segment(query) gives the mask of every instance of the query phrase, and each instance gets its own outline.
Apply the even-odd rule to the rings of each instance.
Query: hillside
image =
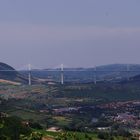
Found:
[[[7,64],[0,62],[0,77],[1,81],[0,82],[4,82],[5,84],[5,80],[7,84],[7,82],[10,83],[10,81],[14,82],[27,83],[27,79],[21,74],[20,74],[12,67]]]

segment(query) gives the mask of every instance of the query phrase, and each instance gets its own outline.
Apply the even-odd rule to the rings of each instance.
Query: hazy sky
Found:
[[[0,61],[5,62],[17,68],[30,63],[37,67],[44,68],[51,67],[55,67],[63,63],[68,67],[88,67],[98,65],[113,63],[140,63],[140,0],[0,0]]]

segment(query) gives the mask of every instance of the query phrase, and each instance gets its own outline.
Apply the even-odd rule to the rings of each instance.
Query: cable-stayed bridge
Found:
[[[13,71],[24,72],[28,73],[28,84],[31,85],[32,85],[32,73],[35,72],[59,72],[59,74],[60,82],[63,86],[65,77],[65,72],[86,72],[87,70],[87,68],[67,68],[69,67],[62,64],[57,66],[53,68],[43,69],[41,69],[30,64],[27,65],[20,67],[22,68],[16,69],[11,69],[7,70],[9,69],[5,70],[7,69],[2,70],[1,68],[0,72],[11,72]],[[130,65],[127,64],[125,68],[126,69],[121,70],[117,71],[119,70],[105,70],[99,69],[95,66],[91,68],[89,68],[93,75],[93,81],[95,85],[97,82],[97,73],[104,72],[122,72],[126,73],[127,76],[130,72],[135,72],[140,73],[140,69],[134,70],[135,69],[131,69]],[[129,81],[129,76],[127,78]]]

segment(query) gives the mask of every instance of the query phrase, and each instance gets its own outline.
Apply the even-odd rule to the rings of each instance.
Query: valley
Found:
[[[25,131],[28,127],[30,129],[30,133],[37,133],[37,136],[43,136],[44,139],[47,138],[54,140],[65,136],[68,140],[70,136],[71,138],[76,137],[82,140],[87,139],[91,139],[95,140],[102,139],[107,139],[122,140],[125,138],[134,139],[138,140],[140,125],[140,88],[139,75],[132,76],[127,81],[127,77],[117,80],[110,81],[106,80],[100,80],[96,83],[88,81],[86,82],[66,82],[62,85],[58,82],[53,79],[54,84],[49,84],[43,81],[43,83],[38,83],[38,78],[42,78],[32,73],[32,77],[34,81],[31,85],[27,85],[28,81],[26,73],[22,74],[17,72],[20,77],[25,77],[26,81],[13,80],[8,77],[4,79],[1,79],[0,86],[0,102],[1,122],[4,119],[13,117],[18,118],[21,122],[23,126],[24,123]],[[77,73],[79,77],[84,75]],[[18,80],[19,78],[13,78]],[[48,75],[46,78],[48,79]]]

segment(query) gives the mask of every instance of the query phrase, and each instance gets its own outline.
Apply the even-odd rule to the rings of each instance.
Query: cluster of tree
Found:
[[[20,136],[19,140],[42,140],[43,135],[41,133],[37,132],[32,132],[29,136],[21,135]]]
[[[23,124],[21,119],[17,117],[0,117],[0,140],[41,140],[42,136],[40,133],[38,133],[32,132],[32,129],[28,126],[24,124]]]
[[[119,137],[122,137],[123,140],[138,140],[132,136],[129,132],[122,130],[121,135],[120,132],[116,133],[116,134],[105,132],[100,132],[98,133],[98,137],[99,139],[110,140],[116,140],[117,137],[119,140]]]
[[[94,140],[90,135],[86,134],[83,136],[79,136],[74,132],[72,133],[66,132],[62,132],[64,133],[60,133],[56,136],[56,140],[68,140],[72,139],[77,140],[81,140],[81,137],[83,138],[82,139],[87,140]]]

